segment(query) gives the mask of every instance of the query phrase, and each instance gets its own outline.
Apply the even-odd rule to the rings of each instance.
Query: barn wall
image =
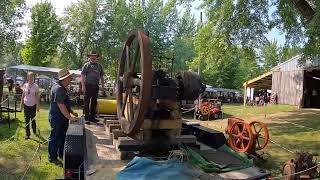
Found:
[[[302,99],[303,93],[303,81],[304,71],[302,70],[297,70],[293,71],[273,71],[272,78],[272,92],[277,94],[279,104],[300,105]]]

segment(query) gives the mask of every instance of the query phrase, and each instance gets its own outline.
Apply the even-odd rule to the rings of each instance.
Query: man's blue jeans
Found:
[[[67,125],[64,118],[53,117],[49,117],[50,127],[51,125],[51,130],[50,135],[48,141],[48,158],[50,161],[55,160],[57,160],[58,152],[60,157],[63,155],[64,143],[66,134],[67,126]]]

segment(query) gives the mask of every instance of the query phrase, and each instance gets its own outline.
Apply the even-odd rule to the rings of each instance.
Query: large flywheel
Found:
[[[129,34],[129,36],[124,45],[118,69],[117,84],[117,114],[123,131],[130,136],[134,135],[140,130],[142,125],[144,121],[146,111],[148,108],[148,104],[150,99],[152,78],[152,59],[150,51],[148,46],[148,39],[147,35],[143,32],[139,31],[134,31]]]

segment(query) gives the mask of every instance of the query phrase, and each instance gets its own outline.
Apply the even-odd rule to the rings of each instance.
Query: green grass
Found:
[[[27,168],[28,164],[31,160],[33,155],[39,144],[39,143],[47,140],[50,132],[50,126],[48,120],[48,105],[41,105],[41,109],[37,119],[37,127],[40,131],[40,136],[38,137],[32,134],[32,129],[31,132],[31,140],[24,140],[25,134],[23,113],[17,113],[17,119],[11,122],[11,127],[9,128],[8,124],[0,124],[0,179],[21,179],[24,173]],[[48,162],[47,143],[42,145],[34,159],[33,163],[26,176],[25,179],[51,179],[62,178],[63,173],[61,169],[63,168]],[[16,136],[10,141],[5,142],[5,140],[9,138],[14,135]],[[11,118],[15,115],[12,113]]]
[[[244,107],[239,104],[225,104],[223,108],[226,117],[239,117],[249,121],[254,119],[264,121],[268,124],[268,127],[270,139],[284,147],[295,152],[306,151],[320,154],[320,111],[318,110],[299,109],[295,106],[283,105],[276,105],[264,107]],[[263,151],[268,157],[266,162],[259,164],[260,167],[265,168],[271,171],[273,175],[281,175],[283,164],[295,156],[295,155],[269,142],[268,146]],[[317,130],[312,130],[294,125],[287,122],[289,122],[313,128]]]
[[[320,154],[320,134],[318,130],[320,130],[320,111],[302,110],[298,110],[278,119],[280,121],[288,121],[297,124],[316,129],[316,130],[312,130],[294,125],[286,123],[282,124],[274,123],[269,123],[269,128],[270,138],[274,141],[291,150],[295,152],[299,152],[304,151]],[[278,147],[271,143],[270,142],[268,146],[265,151],[270,154],[272,159],[262,166],[269,169],[275,174],[281,174],[282,167],[284,163],[290,159],[295,157],[295,155],[290,153],[289,152]]]
[[[259,116],[270,115],[278,113],[292,112],[298,110],[298,107],[294,106],[286,105],[282,105],[262,106],[254,106],[256,107],[248,106],[244,107],[243,104],[224,104],[222,107],[224,113],[224,117],[240,117],[249,118]]]

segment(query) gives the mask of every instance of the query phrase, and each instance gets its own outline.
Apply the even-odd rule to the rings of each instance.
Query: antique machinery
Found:
[[[296,158],[290,160],[284,164],[283,169],[283,175],[285,180],[307,179],[312,179],[318,177],[319,175],[317,162],[314,160],[314,156],[319,156],[316,154],[305,152],[301,152],[296,154]]]
[[[243,120],[239,118],[229,118],[228,121],[228,125],[226,129],[226,134],[230,135],[229,136],[228,141],[230,147],[235,151],[250,154],[255,154],[256,150],[261,150],[265,148],[268,143],[269,137],[268,129],[266,124],[258,121],[253,121],[249,123],[247,123]]]
[[[197,103],[195,107],[195,118],[198,119],[203,120],[218,119],[222,119],[223,117],[223,113],[221,109],[222,102],[218,99],[204,99],[203,97],[198,99],[198,101],[200,101],[200,103]]]
[[[140,140],[145,143],[151,142],[170,143],[176,142],[181,133],[182,120],[181,117],[181,99],[191,100],[195,100],[204,88],[197,74],[190,72],[179,72],[176,77],[171,78],[162,70],[156,70],[152,69],[152,58],[149,46],[149,40],[146,34],[140,31],[132,31],[129,36],[124,45],[118,69],[117,84],[117,115],[121,126],[121,130],[128,136],[136,140]]]

